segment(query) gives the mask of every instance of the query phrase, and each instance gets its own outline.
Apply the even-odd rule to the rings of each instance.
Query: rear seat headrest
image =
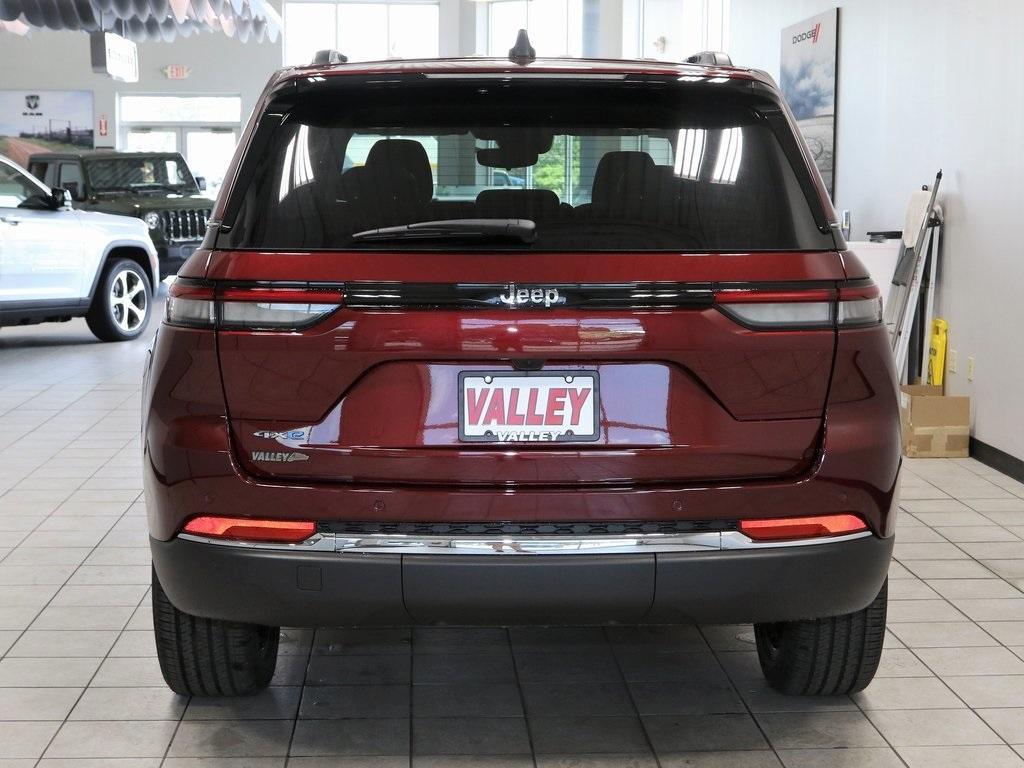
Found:
[[[425,202],[433,198],[433,176],[428,157],[423,145],[416,141],[408,139],[381,139],[374,143],[369,152],[364,167],[377,178],[383,176],[390,180],[400,180],[406,175],[411,176],[413,180],[413,189],[416,199]]]
[[[544,189],[496,189],[481,191],[476,197],[477,214],[485,218],[553,218],[560,214],[560,201],[555,191]]]
[[[596,205],[608,204],[621,196],[641,197],[647,179],[655,170],[654,160],[648,153],[640,151],[612,151],[603,155],[596,168],[592,190],[592,203]]]

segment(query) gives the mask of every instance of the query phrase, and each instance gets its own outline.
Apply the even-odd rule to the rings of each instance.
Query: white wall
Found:
[[[140,81],[133,84],[119,83],[91,72],[88,34],[73,32],[58,32],[38,28],[27,38],[0,32],[0,89],[93,90],[96,146],[114,146],[117,140],[116,119],[117,95],[124,93],[211,95],[242,95],[242,122],[247,118],[271,73],[283,65],[282,41],[243,44],[218,32],[177,39],[172,43],[139,43]],[[477,16],[485,6],[471,0],[440,0],[440,30],[439,49],[441,57],[477,54]],[[187,80],[168,80],[161,70],[169,64],[184,64],[192,69]],[[99,137],[99,120],[102,115],[108,119],[108,137]],[[272,5],[280,11],[283,0],[272,0]],[[485,25],[480,52],[487,46]],[[602,4],[618,4],[620,0],[601,0]]]
[[[86,33],[34,30],[30,39],[0,32],[0,89],[93,90],[94,97],[95,142],[97,146],[114,146],[116,141],[115,118],[118,93],[173,93],[193,95],[227,94],[241,95],[243,122],[253,108],[270,74],[281,66],[282,56],[280,43],[241,43],[220,33],[180,38],[173,43],[144,43],[139,45],[140,81],[132,84],[117,82],[92,72],[90,62],[89,37]],[[191,73],[187,80],[168,80],[161,70],[172,63],[191,67]],[[99,137],[99,116],[106,116],[109,124],[108,137]]]
[[[948,375],[947,392],[973,396],[975,438],[1024,459],[1024,341],[1021,318],[1024,258],[1017,229],[1024,213],[1024,48],[1024,4],[986,0],[777,0],[732,0],[731,49],[735,63],[765,69],[778,79],[781,28],[838,5],[840,10],[836,195],[836,208],[852,210],[853,239],[862,239],[868,229],[900,229],[908,194],[931,180],[939,166],[945,171],[940,194],[946,217],[937,311],[950,322],[950,349],[958,351],[959,373]],[[967,357],[975,359],[974,381],[967,381]]]

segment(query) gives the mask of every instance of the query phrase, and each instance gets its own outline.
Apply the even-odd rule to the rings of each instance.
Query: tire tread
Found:
[[[171,690],[183,695],[216,696],[236,696],[257,693],[269,684],[275,670],[279,639],[279,629],[269,627],[197,617],[175,608],[164,592],[154,570],[153,575],[153,614],[157,653],[163,677]]]
[[[783,693],[794,695],[821,695],[826,696],[848,694],[862,690],[871,682],[879,665],[884,641],[887,601],[887,581],[873,602],[861,611],[827,618],[755,625],[755,638],[762,669],[769,683]]]

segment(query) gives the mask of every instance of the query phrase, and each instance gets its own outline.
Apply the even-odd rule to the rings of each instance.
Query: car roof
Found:
[[[450,76],[464,75],[554,75],[603,77],[636,75],[753,80],[773,84],[770,77],[759,70],[729,66],[712,66],[651,60],[594,59],[561,57],[557,58],[538,58],[526,64],[517,64],[507,58],[489,57],[465,57],[405,60],[401,59],[380,61],[314,65],[286,68],[278,72],[278,81],[320,76],[439,74]]]

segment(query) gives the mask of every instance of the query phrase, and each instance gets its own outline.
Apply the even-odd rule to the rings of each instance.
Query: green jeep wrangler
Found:
[[[204,236],[214,201],[203,195],[205,180],[193,176],[180,153],[131,152],[100,151],[34,154],[29,159],[29,171],[50,187],[61,187],[70,191],[75,208],[137,217],[144,220],[158,252],[161,278],[172,275],[199,246]]]

